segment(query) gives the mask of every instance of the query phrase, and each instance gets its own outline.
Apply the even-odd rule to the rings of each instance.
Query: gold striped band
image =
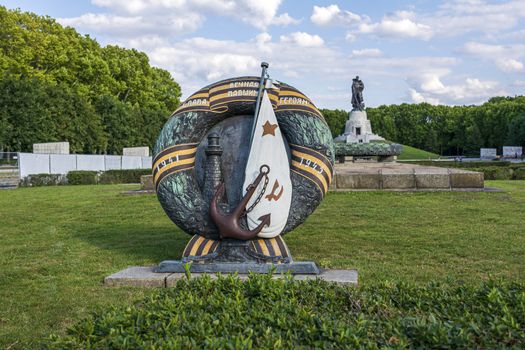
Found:
[[[284,241],[281,236],[276,236],[276,237],[265,239],[260,238],[256,239],[251,242],[252,248],[256,252],[265,256],[272,257],[281,257],[285,258],[290,256],[289,251]]]
[[[219,241],[207,238],[197,234],[192,237],[186,246],[183,253],[183,257],[191,257],[204,256],[215,252],[219,245]]]
[[[162,179],[164,179],[168,175],[185,170],[188,170],[194,167],[197,148],[198,144],[195,143],[191,144],[182,144],[169,147],[158,153],[153,162],[153,180],[157,188]]]
[[[333,164],[325,155],[313,149],[303,146],[295,144],[290,144],[291,154],[291,170],[300,175],[306,178],[318,186],[324,196],[328,190],[331,181],[333,176]]]

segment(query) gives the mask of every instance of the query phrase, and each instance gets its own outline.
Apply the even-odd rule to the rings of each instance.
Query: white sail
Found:
[[[259,218],[270,213],[270,225],[264,227],[258,236],[262,238],[271,238],[279,235],[285,227],[289,213],[292,195],[292,186],[290,176],[289,162],[283,137],[266,90],[262,98],[261,105],[255,128],[251,147],[247,163],[243,188],[246,194],[246,189],[255,179],[259,173],[262,165],[266,165],[270,168],[267,185],[265,191],[261,197],[265,181],[262,180],[247,206],[248,209],[260,196],[260,202],[246,215],[250,230],[256,228],[260,223]]]

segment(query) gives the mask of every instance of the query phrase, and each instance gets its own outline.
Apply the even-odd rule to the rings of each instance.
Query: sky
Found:
[[[365,84],[364,96],[365,104],[372,107],[387,104],[427,102],[433,104],[461,105],[479,104],[494,96],[523,95],[525,90],[525,0],[411,0],[97,0],[64,0],[28,1],[0,0],[2,5],[56,18],[59,22],[95,39],[102,45],[114,44],[146,52],[152,65],[168,70],[181,86],[184,99],[200,88],[224,78],[246,75],[260,76],[260,61],[269,61],[271,78],[290,84],[305,93],[320,108],[351,109],[351,79],[358,74]]]

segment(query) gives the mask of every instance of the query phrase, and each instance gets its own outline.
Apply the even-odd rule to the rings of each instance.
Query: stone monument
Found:
[[[150,155],[149,152],[149,147],[145,146],[143,147],[131,147],[123,148],[123,155],[126,156],[136,156],[147,157]]]
[[[50,142],[46,143],[37,143],[33,144],[33,153],[38,154],[70,154],[70,146],[69,142]]]
[[[357,76],[353,79],[352,88],[352,109],[349,114],[349,118],[346,124],[344,134],[339,136],[335,139],[336,142],[357,143],[368,143],[372,141],[382,141],[385,139],[377,135],[372,132],[371,124],[367,117],[363,96],[364,84],[360,78]]]
[[[520,146],[503,146],[502,152],[504,158],[521,158],[523,154],[523,148]]]
[[[189,263],[191,273],[210,272],[267,272],[274,268],[278,271],[315,275],[321,273],[314,262],[295,262],[282,236],[302,223],[317,207],[328,190],[333,176],[334,146],[330,131],[321,114],[309,98],[293,87],[284,83],[271,80],[267,74],[268,64],[264,63],[261,77],[241,77],[224,80],[203,88],[192,95],[177,109],[162,129],[153,152],[153,180],[158,199],[166,213],[174,223],[191,236],[180,260],[162,261],[156,269],[156,273],[181,273]]]
[[[480,158],[486,160],[491,160],[497,158],[497,149],[495,148],[480,148]]]

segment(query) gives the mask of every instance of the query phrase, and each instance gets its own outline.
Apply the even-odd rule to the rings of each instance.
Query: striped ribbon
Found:
[[[195,166],[195,159],[198,143],[194,143],[192,144],[184,144],[172,146],[165,149],[158,154],[156,156],[153,162],[153,178],[156,188],[164,178],[169,175],[178,172],[191,169]]]
[[[291,152],[291,171],[292,171],[306,178],[314,183],[321,191],[324,196],[328,190],[333,174],[333,166],[326,156],[312,149],[300,145],[290,144]]]

